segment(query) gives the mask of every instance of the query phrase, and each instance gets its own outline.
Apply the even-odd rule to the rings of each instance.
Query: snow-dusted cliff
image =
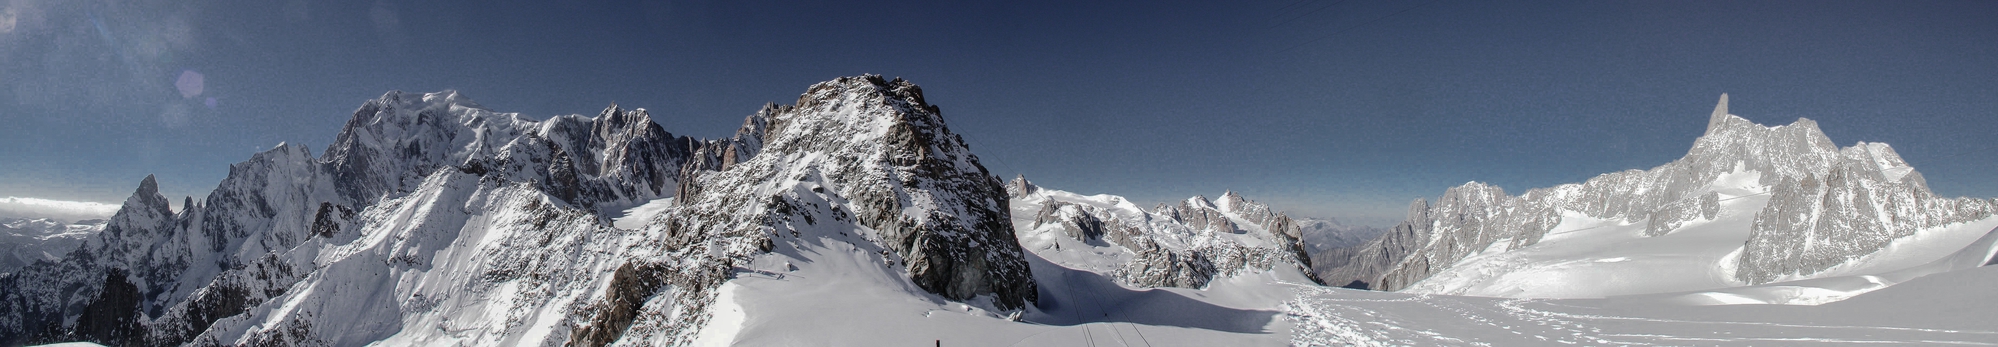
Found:
[[[0,277],[0,345],[82,339],[113,345],[170,345],[551,344],[649,344],[690,342],[708,321],[718,286],[745,270],[747,258],[831,241],[880,251],[881,267],[944,299],[982,302],[994,310],[1018,309],[1034,301],[1035,287],[1007,221],[1004,190],[909,82],[862,75],[816,84],[793,106],[770,106],[749,118],[736,138],[702,141],[668,134],[643,111],[610,107],[594,117],[562,116],[541,120],[487,110],[454,92],[415,94],[391,92],[362,106],[323,155],[315,157],[303,146],[281,145],[232,166],[229,175],[206,199],[174,212],[148,176],[101,232],[58,262],[39,263]],[[612,220],[631,206],[673,201],[636,230],[612,227]]]
[[[1642,236],[1660,237],[1691,225],[1715,222],[1727,201],[1749,198],[1768,200],[1756,213],[1738,256],[1729,264],[1688,264],[1727,269],[1737,282],[1749,284],[1808,277],[1833,267],[1856,261],[1887,246],[1891,241],[1922,231],[1990,217],[1995,209],[1991,200],[1933,197],[1919,175],[1885,144],[1865,142],[1839,149],[1807,118],[1782,126],[1765,127],[1728,113],[1725,94],[1709,118],[1707,131],[1683,158],[1649,170],[1632,170],[1601,175],[1582,183],[1530,190],[1520,195],[1509,195],[1499,188],[1475,182],[1448,189],[1434,204],[1419,200],[1411,205],[1407,220],[1379,238],[1358,247],[1331,250],[1317,256],[1318,274],[1330,284],[1397,291],[1452,267],[1474,254],[1513,251],[1535,245],[1564,221],[1565,214],[1642,226]]]

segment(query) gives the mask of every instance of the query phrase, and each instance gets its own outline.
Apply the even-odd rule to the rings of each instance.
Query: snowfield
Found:
[[[1998,284],[1998,268],[1985,267],[1924,277],[1838,302],[1812,306],[1782,305],[1744,305],[1702,306],[1648,298],[1573,299],[1514,299],[1376,292],[1300,287],[1298,300],[1285,304],[1285,319],[1296,323],[1293,345],[1340,346],[1519,346],[1523,345],[1736,346],[1770,346],[1927,345],[1983,346],[1998,345],[1998,329],[1992,329],[1991,319],[1998,316],[1998,296],[1988,289]]]
[[[1919,258],[1933,261],[1877,276],[1837,276],[1805,281],[1739,286],[1718,270],[1671,275],[1615,277],[1617,271],[1644,271],[1682,262],[1722,264],[1746,235],[1723,227],[1741,221],[1727,213],[1711,223],[1690,225],[1665,237],[1641,237],[1642,226],[1572,216],[1536,248],[1471,257],[1465,263],[1486,264],[1495,256],[1558,260],[1569,265],[1546,272],[1515,272],[1486,279],[1491,283],[1539,283],[1538,292],[1614,296],[1606,299],[1522,299],[1355,290],[1318,286],[1293,268],[1218,277],[1205,288],[1139,288],[1120,282],[1113,272],[1135,259],[1128,248],[1099,240],[1076,239],[1052,224],[1034,227],[1038,201],[1066,201],[1098,207],[1130,217],[1144,212],[1123,198],[1040,189],[1051,200],[1014,199],[1011,207],[1016,231],[1040,287],[1040,301],[1013,321],[1003,313],[941,299],[909,285],[902,275],[883,271],[869,251],[829,236],[826,241],[761,256],[725,287],[715,318],[696,345],[819,345],[848,346],[941,344],[987,346],[1144,346],[1297,345],[1314,346],[1713,345],[1730,346],[1883,344],[1998,345],[1998,331],[1983,323],[1998,317],[1998,294],[1984,289],[1998,284],[1998,268],[1974,268],[1998,249],[1998,234],[1989,233],[1988,220],[1927,233],[1881,254],[1898,262]],[[1937,239],[1957,243],[1964,235],[1986,236],[1965,242],[1958,253],[1906,258],[1900,250],[1935,249]],[[1623,280],[1593,291],[1556,292],[1563,280],[1575,287],[1607,278]],[[1749,192],[1728,204],[1757,205],[1759,196]],[[1950,314],[1925,316],[1915,309]],[[1544,276],[1565,271],[1584,275]],[[1656,252],[1630,252],[1658,246]],[[1536,275],[1543,281],[1517,280]]]
[[[1596,219],[1572,213],[1563,214],[1563,222],[1538,244],[1509,252],[1489,251],[1472,256],[1401,292],[1517,298],[1595,298],[1728,288],[1745,285],[1733,279],[1733,266],[1754,216],[1766,197],[1748,196],[1724,203],[1720,219],[1689,225],[1664,236],[1643,237],[1643,225]],[[1792,276],[1784,281],[1880,274],[1913,267],[1944,258],[1959,249],[1963,249],[1998,226],[1998,218],[1988,218],[1925,231],[1895,241],[1881,251],[1809,277]]]

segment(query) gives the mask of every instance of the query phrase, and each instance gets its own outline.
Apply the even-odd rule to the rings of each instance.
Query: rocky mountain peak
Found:
[[[141,180],[137,189],[134,194],[135,197],[142,196],[150,196],[159,194],[155,175],[149,174]]]
[[[798,206],[814,205],[813,200],[844,201],[839,208],[852,212],[848,221],[875,231],[881,244],[919,287],[955,300],[991,294],[999,308],[1021,308],[1038,296],[1009,224],[1005,185],[988,173],[962,139],[947,128],[938,108],[926,103],[918,86],[902,80],[885,80],[876,74],[841,78],[812,85],[794,106],[768,106],[747,119],[737,137],[697,156],[717,155],[715,164],[696,163],[677,198],[681,208],[665,215],[669,222],[718,234],[744,234],[748,230],[800,228],[788,221],[819,222]],[[710,222],[711,216],[727,214],[768,215],[771,224],[745,223],[722,225]]]
[[[659,136],[672,137],[664,129],[654,122],[648,111],[644,108],[624,109],[613,103],[600,112],[593,120],[592,132],[596,137],[597,141],[627,139],[648,136]]]
[[[597,115],[595,127],[597,133],[602,134],[612,130],[630,131],[636,129],[646,129],[644,125],[651,122],[649,114],[643,109],[625,110],[613,102]]]
[[[1240,195],[1230,190],[1226,190],[1215,203],[1217,208],[1225,212],[1238,213],[1244,210],[1250,202]]]
[[[1214,210],[1219,210],[1215,203],[1203,195],[1196,195],[1187,199],[1184,204],[1192,208]]]
[[[1032,194],[1038,191],[1039,187],[1035,185],[1026,179],[1023,174],[1021,174],[1007,184],[1007,189],[1009,197],[1019,197]]]
[[[1713,134],[1716,128],[1726,121],[1729,115],[1728,106],[1728,95],[1723,93],[1710,117],[1710,120],[1705,134]]]
[[[127,199],[120,211],[131,209],[149,212],[157,216],[167,216],[172,214],[168,199],[162,195],[159,191],[155,176],[150,174],[142,179],[132,196]]]

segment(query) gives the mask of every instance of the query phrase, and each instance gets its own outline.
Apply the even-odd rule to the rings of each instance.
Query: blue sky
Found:
[[[324,149],[359,103],[388,91],[458,90],[492,109],[538,116],[596,112],[611,103],[646,108],[671,133],[711,138],[724,135],[765,102],[791,103],[810,83],[862,72],[904,77],[919,84],[996,175],[1024,174],[1047,187],[1157,202],[1233,189],[1301,215],[1331,216],[1383,226],[1399,218],[1407,202],[1471,180],[1491,182],[1515,193],[1619,170],[1651,168],[1685,154],[1720,93],[1730,93],[1733,113],[1767,125],[1811,117],[1841,146],[1860,141],[1892,143],[1942,195],[1998,196],[1998,73],[1998,2],[1494,2],[1461,0],[1200,2],[942,1],[874,2],[663,1],[585,2],[0,0],[0,161],[0,196],[120,202],[145,174],[158,174],[165,194],[202,196],[226,174],[229,165],[282,141]]]

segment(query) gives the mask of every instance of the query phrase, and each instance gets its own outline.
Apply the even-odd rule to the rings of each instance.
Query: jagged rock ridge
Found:
[[[864,75],[817,84],[794,106],[770,106],[749,118],[736,138],[705,141],[670,135],[643,111],[609,107],[595,117],[561,116],[539,121],[486,109],[452,91],[418,95],[393,91],[360,107],[325,154],[315,157],[302,146],[280,145],[235,165],[208,198],[173,212],[149,176],[100,233],[57,262],[37,263],[0,280],[0,345],[83,339],[113,345],[194,345],[525,344],[685,343],[704,322],[713,288],[733,275],[735,261],[789,242],[778,237],[797,222],[825,222],[835,215],[875,231],[916,283],[947,298],[988,297],[998,306],[1017,308],[1033,302],[1035,289],[1016,247],[1002,248],[1011,237],[1001,183],[987,174],[912,83]],[[609,227],[610,213],[670,196],[678,205],[639,231]]]
[[[1031,223],[1021,226],[1024,230],[1057,230],[1065,237],[1090,243],[1105,243],[1123,248],[1123,259],[1119,267],[1107,273],[1122,283],[1138,287],[1205,288],[1211,280],[1253,271],[1267,271],[1280,268],[1296,268],[1307,275],[1311,260],[1306,254],[1299,223],[1284,213],[1274,211],[1266,205],[1248,200],[1229,190],[1217,201],[1198,196],[1172,204],[1160,204],[1149,210],[1143,210],[1120,197],[1108,196],[1084,197],[1067,192],[1040,188],[1021,176],[1014,179],[1008,186],[1013,205],[1038,209]]]
[[[1497,188],[1474,181],[1448,190],[1433,205],[1419,199],[1411,205],[1406,221],[1367,244],[1317,254],[1318,274],[1330,283],[1362,288],[1399,290],[1501,241],[1506,252],[1535,244],[1560,222],[1564,210],[1592,217],[1646,224],[1645,235],[1664,235],[1692,221],[1714,219],[1720,199],[1713,186],[1723,174],[1754,173],[1771,201],[1759,212],[1735,273],[1736,280],[1752,284],[1808,275],[1876,251],[1894,239],[1922,229],[1989,217],[1994,209],[1991,200],[1933,197],[1922,178],[1885,144],[1863,142],[1840,150],[1807,118],[1784,126],[1765,127],[1728,113],[1725,94],[1710,116],[1707,130],[1682,159],[1648,170],[1631,170],[1601,175],[1582,183],[1530,190],[1514,197]]]
[[[665,236],[647,245],[670,250],[719,245],[732,261],[808,238],[815,230],[857,228],[889,264],[898,265],[917,286],[955,301],[986,297],[999,309],[1018,309],[1035,301],[1038,292],[1009,226],[1002,184],[982,167],[961,138],[945,128],[937,107],[926,104],[914,83],[871,76],[841,78],[812,86],[795,106],[767,106],[747,119],[735,137],[705,145],[688,167],[673,209],[656,216],[645,231]],[[602,320],[585,329],[624,324],[641,335],[662,336],[691,332],[672,319],[657,318],[626,323]],[[644,306],[650,317],[672,317],[669,307]],[[653,264],[688,264],[684,256],[652,259]],[[676,299],[703,306],[713,297],[683,296]]]

